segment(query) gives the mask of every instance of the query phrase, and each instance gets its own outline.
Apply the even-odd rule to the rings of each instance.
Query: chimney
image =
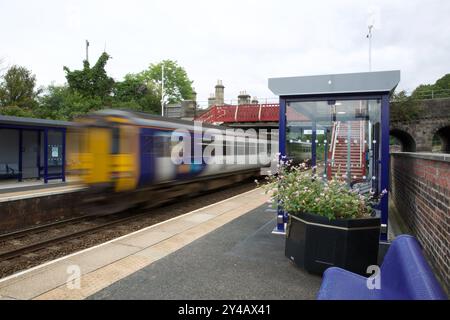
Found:
[[[252,99],[251,104],[259,104],[259,102],[256,96],[255,95]]]
[[[209,98],[208,99],[208,108],[214,105],[215,103],[216,98],[215,98],[214,94],[211,94]]]
[[[224,105],[224,88],[225,88],[222,83],[222,80],[218,80],[217,84],[215,87],[215,105],[221,106]]]
[[[241,91],[238,97],[238,105],[241,105],[250,104],[250,100],[251,96],[245,91]]]

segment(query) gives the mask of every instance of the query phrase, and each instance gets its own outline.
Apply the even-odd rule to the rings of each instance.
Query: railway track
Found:
[[[127,216],[118,218],[92,217],[87,216],[79,217],[54,223],[43,226],[28,229],[0,236],[0,243],[13,243],[11,246],[15,247],[14,243],[17,243],[17,247],[10,250],[2,251],[0,250],[0,261],[8,260],[14,258],[37,251],[44,249],[51,245],[55,245],[65,241],[75,239],[102,229],[128,222],[148,214],[148,212],[140,212],[142,213],[131,214],[127,214]],[[78,224],[81,230],[69,232],[42,240],[23,245],[18,244],[21,238],[28,237],[34,235],[41,234],[54,228],[66,227],[69,226],[75,226]],[[92,225],[92,227],[82,225],[87,223]]]
[[[132,209],[121,213],[104,216],[82,216],[6,234],[0,235],[0,278],[10,275],[14,273],[66,255],[113,239],[143,228],[169,219],[249,190],[255,187],[254,182],[244,182],[224,189],[181,200],[155,208]]]

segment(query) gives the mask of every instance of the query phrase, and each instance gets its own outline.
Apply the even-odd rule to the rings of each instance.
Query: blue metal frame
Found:
[[[61,172],[61,178],[62,182],[65,182],[66,180],[65,174],[66,156],[66,130],[62,130],[61,132],[62,138],[62,162],[61,167],[62,165]]]
[[[381,157],[380,190],[389,190],[389,160],[390,156],[389,151],[389,140],[390,136],[389,129],[390,115],[389,96],[390,95],[386,94],[382,96],[381,105],[381,149],[380,153]],[[381,200],[379,207],[381,211],[381,221],[383,228],[381,235],[380,240],[387,241],[388,215],[388,194],[386,194]]]
[[[44,130],[44,183],[48,183],[48,130],[46,127]]]
[[[381,100],[381,118],[380,122],[381,126],[380,130],[381,146],[379,163],[375,165],[381,165],[381,170],[377,178],[379,183],[379,191],[389,188],[389,98],[389,92],[370,92],[366,94],[353,94],[349,93],[343,94],[326,95],[322,94],[318,95],[286,96],[280,96],[279,121],[279,151],[281,157],[286,156],[286,131],[287,127],[286,110],[286,103],[291,102],[321,101],[328,100]],[[383,227],[380,237],[381,241],[387,241],[388,211],[388,195],[386,194],[381,200],[377,208],[381,211],[381,222]],[[276,231],[281,232],[285,232],[284,226],[287,221],[287,214],[279,207],[278,212],[277,226]],[[315,158],[313,155],[312,160],[312,165],[315,166]],[[314,152],[315,137],[314,136],[312,152]]]
[[[23,169],[22,164],[23,142],[23,130],[21,129],[19,129],[19,160],[18,169],[19,171],[18,180],[20,183],[23,179],[23,175],[22,171]]]
[[[41,143],[41,131],[38,131],[37,140],[37,146],[38,144],[37,150],[38,150],[37,154],[37,158],[38,176],[38,180],[42,179],[41,178]]]
[[[279,147],[280,157],[286,156],[286,100],[280,96],[279,111]],[[285,233],[285,224],[288,218],[287,213],[283,211],[279,205],[277,211],[277,224],[275,232],[280,233]]]

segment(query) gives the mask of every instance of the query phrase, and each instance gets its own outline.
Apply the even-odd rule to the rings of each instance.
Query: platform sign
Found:
[[[51,153],[51,157],[53,158],[57,158],[59,155],[59,148],[57,147],[52,147]]]

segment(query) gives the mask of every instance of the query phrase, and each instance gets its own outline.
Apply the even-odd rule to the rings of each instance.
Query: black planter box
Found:
[[[377,264],[377,260],[380,234],[380,218],[350,219],[341,219],[329,220],[328,218],[312,214],[302,213],[295,216],[289,215],[289,221],[286,233],[286,238],[285,255],[297,265],[308,272],[321,275],[328,267],[335,266],[366,276],[369,276],[366,272],[368,266]]]

